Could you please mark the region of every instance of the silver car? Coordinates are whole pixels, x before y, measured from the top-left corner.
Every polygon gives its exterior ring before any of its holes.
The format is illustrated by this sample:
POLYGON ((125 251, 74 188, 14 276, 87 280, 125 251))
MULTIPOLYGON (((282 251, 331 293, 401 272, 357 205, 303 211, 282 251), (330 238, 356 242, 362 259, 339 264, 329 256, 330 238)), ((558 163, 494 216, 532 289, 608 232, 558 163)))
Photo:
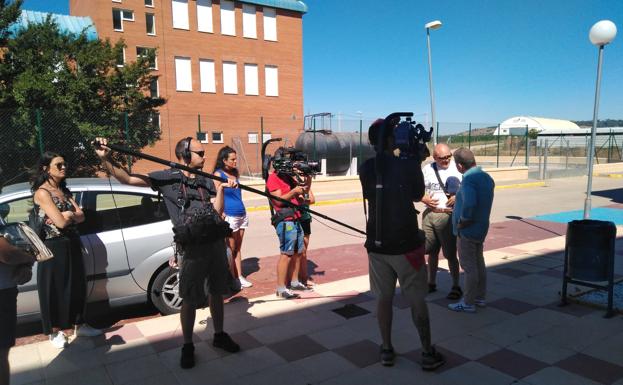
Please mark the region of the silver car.
MULTIPOLYGON (((163 201, 153 189, 123 185, 114 180, 91 178, 67 179, 68 187, 84 211, 86 219, 79 227, 83 248, 83 256, 87 279, 87 299, 88 303, 103 302, 112 307, 149 301, 163 314, 171 314, 179 311, 182 301, 178 294, 178 275, 176 270, 169 267, 168 259, 174 254, 172 226, 163 201)), ((32 196, 29 183, 22 183, 4 187, 0 196, 0 215, 9 223, 22 221, 27 223, 29 211, 32 207, 32 196)), ((36 320, 39 316, 39 307, 35 264, 32 280, 19 288, 18 303, 18 318, 20 322, 36 320)))

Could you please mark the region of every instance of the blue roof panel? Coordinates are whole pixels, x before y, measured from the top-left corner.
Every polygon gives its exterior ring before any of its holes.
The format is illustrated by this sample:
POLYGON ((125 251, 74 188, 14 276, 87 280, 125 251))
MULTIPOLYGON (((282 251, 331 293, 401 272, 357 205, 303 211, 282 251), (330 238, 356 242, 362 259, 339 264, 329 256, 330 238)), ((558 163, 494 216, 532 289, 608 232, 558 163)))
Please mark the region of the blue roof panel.
POLYGON ((290 10, 305 13, 308 11, 308 7, 303 1, 295 0, 241 0, 242 2, 264 6, 277 8, 290 10))
POLYGON ((10 35, 13 35, 22 28, 26 28, 30 24, 39 24, 44 22, 49 14, 51 16, 53 21, 55 21, 62 33, 70 35, 78 35, 84 31, 89 40, 96 40, 98 37, 96 29, 91 18, 41 12, 26 10, 22 10, 19 19, 9 27, 9 31, 10 35))

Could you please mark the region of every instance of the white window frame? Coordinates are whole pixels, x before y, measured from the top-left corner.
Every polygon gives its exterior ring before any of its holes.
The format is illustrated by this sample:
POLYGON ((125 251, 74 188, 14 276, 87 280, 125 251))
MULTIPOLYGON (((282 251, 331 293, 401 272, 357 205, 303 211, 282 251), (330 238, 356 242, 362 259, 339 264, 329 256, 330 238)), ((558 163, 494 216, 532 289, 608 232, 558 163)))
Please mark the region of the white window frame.
POLYGON ((243 6, 243 37, 246 38, 257 39, 257 18, 256 14, 257 10, 255 5, 248 4, 244 3, 243 6))
POLYGON ((123 2, 121 1, 123 0, 112 0, 112 2, 119 3, 123 2))
POLYGON ((199 32, 213 33, 213 13, 212 0, 196 0, 197 14, 197 27, 199 32))
POLYGON ((205 144, 209 143, 209 137, 208 132, 197 132, 197 138, 199 142, 205 144))
POLYGON ((145 12, 146 28, 147 26, 147 19, 150 17, 154 18, 153 19, 153 24, 152 22, 153 27, 153 31, 152 33, 148 32, 147 33, 148 36, 156 36, 156 17, 154 13, 151 13, 147 12, 146 14, 145 12))
POLYGON ((270 132, 266 133, 267 132, 263 133, 262 137, 263 141, 262 139, 262 144, 266 142, 268 140, 272 139, 272 134, 270 132))
POLYGON ((245 63, 244 66, 245 95, 255 95, 253 96, 259 95, 259 84, 258 65, 251 63, 245 63))
POLYGON ((155 8, 154 7, 154 0, 145 0, 144 3, 145 7, 155 8), (147 1, 149 1, 149 4, 147 4, 147 1))
POLYGON ((265 95, 271 97, 278 97, 279 95, 278 67, 273 65, 265 65, 265 95), (274 70, 274 75, 272 71, 272 70, 274 70))
POLYGON ((122 58, 123 62, 124 63, 120 64, 115 65, 120 68, 124 67, 126 62, 126 59, 125 48, 122 48, 122 58))
POLYGON ((174 57, 175 69, 176 87, 176 91, 181 92, 192 92, 192 62, 190 57, 176 56, 174 57), (186 79, 181 76, 182 75, 186 76, 187 75, 180 71, 184 69, 189 69, 188 74, 186 79), (180 83, 185 86, 180 88, 180 83), (186 82, 182 82, 179 80, 183 80, 186 82))
POLYGON ((214 60, 208 59, 199 59, 200 77, 200 92, 207 93, 216 93, 215 65, 214 60))
POLYGON ((212 131, 211 134, 212 143, 224 143, 224 135, 223 131, 212 131), (220 134, 220 139, 215 139, 214 135, 216 134, 220 134))
POLYGON ((223 61, 222 70, 223 68, 223 94, 238 94, 237 69, 237 63, 229 61, 223 61))
MULTIPOLYGON (((137 54, 136 52, 137 60, 139 57, 143 57, 143 55, 139 55, 138 50, 140 48, 148 50, 153 50, 155 54, 156 50, 155 48, 141 46, 137 46, 136 48, 137 50, 137 54)), ((157 55, 154 55, 154 67, 150 67, 150 69, 154 70, 158 70, 158 60, 157 55)))
POLYGON ((114 8, 112 9, 113 15, 113 30, 118 32, 122 32, 124 31, 123 14, 123 10, 118 8, 114 8), (121 28, 119 29, 115 28, 114 23, 114 13, 115 11, 119 12, 119 19, 121 24, 121 28))
POLYGON ((264 40, 269 41, 278 41, 277 24, 277 12, 275 8, 265 7, 263 9, 263 32, 264 40))
POLYGON ((189 30, 189 17, 188 0, 171 0, 172 12, 172 27, 175 29, 189 30), (176 19, 176 9, 182 13, 176 19), (183 14, 185 12, 185 20, 183 14), (183 8, 185 3, 185 10, 183 8), (176 6, 175 4, 179 4, 176 6))
POLYGON ((121 9, 122 15, 121 13, 122 19, 122 21, 135 21, 134 11, 133 10, 121 9), (132 17, 130 18, 126 18, 125 16, 125 12, 127 12, 131 13, 132 17))
POLYGON ((248 132, 248 143, 251 144, 258 144, 259 134, 258 132, 248 132))
POLYGON ((235 5, 234 1, 226 0, 221 0, 220 5, 221 34, 229 36, 236 36, 235 10, 235 5))
POLYGON ((150 90, 150 97, 156 99, 154 98, 159 98, 160 96, 159 84, 159 80, 160 79, 156 78, 152 80, 154 80, 156 84, 156 95, 154 96, 151 95, 151 83, 149 88, 150 90))

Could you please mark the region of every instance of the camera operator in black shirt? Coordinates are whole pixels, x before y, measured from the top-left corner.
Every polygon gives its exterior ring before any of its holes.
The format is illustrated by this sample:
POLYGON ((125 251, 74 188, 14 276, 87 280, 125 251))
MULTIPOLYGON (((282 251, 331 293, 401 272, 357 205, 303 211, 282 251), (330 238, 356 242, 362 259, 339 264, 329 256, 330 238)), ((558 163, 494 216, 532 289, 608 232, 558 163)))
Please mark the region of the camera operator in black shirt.
POLYGON ((363 191, 363 197, 368 200, 367 238, 365 244, 369 258, 369 273, 371 290, 377 298, 377 316, 382 339, 381 352, 381 363, 386 366, 393 366, 395 355, 391 340, 391 334, 393 311, 393 300, 397 279, 400 285, 403 296, 410 302, 412 318, 420 337, 422 348, 422 360, 421 365, 424 370, 434 370, 444 363, 444 359, 431 344, 430 322, 425 297, 428 291, 427 276, 424 254, 424 234, 418 227, 417 212, 412 204, 421 199, 425 191, 420 159, 399 157, 395 156, 395 141, 394 130, 398 122, 393 120, 386 123, 384 119, 379 119, 370 126, 368 134, 370 143, 377 147, 377 157, 364 162, 359 173, 363 191), (382 177, 382 198, 380 203, 377 200, 377 180, 377 167, 382 177), (380 205, 382 235, 377 240, 377 205, 380 205))

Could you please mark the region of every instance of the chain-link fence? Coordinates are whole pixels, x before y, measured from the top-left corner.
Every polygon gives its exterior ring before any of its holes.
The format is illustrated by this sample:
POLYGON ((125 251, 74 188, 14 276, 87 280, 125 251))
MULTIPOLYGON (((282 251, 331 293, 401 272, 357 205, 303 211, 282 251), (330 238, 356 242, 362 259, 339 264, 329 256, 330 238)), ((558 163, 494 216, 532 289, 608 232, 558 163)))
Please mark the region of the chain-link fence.
MULTIPOLYGON (((211 172, 219 149, 226 145, 233 147, 238 154, 238 168, 244 177, 256 178, 260 176, 262 164, 262 142, 272 138, 281 138, 280 142, 270 145, 266 151, 270 154, 279 146, 293 146, 306 134, 309 140, 300 140, 298 144, 313 159, 325 162, 327 173, 337 175, 353 174, 359 165, 374 154, 368 142, 367 131, 373 120, 357 116, 327 114, 316 114, 303 117, 291 116, 264 116, 253 114, 171 113, 164 107, 160 113, 143 116, 133 116, 122 112, 108 113, 100 111, 69 112, 65 111, 23 110, 0 111, 0 150, 4 184, 27 181, 43 151, 52 151, 63 155, 69 164, 71 177, 96 175, 99 164, 89 143, 97 136, 106 136, 113 142, 169 160, 176 161, 174 151, 176 142, 188 136, 200 139, 206 150, 206 170, 211 172)), ((474 152, 480 164, 486 167, 502 167, 529 166, 532 177, 545 177, 559 175, 579 175, 586 172, 586 157, 590 142, 589 135, 536 135, 528 130, 513 130, 511 135, 497 135, 497 123, 453 123, 439 122, 433 135, 436 143, 447 143, 451 148, 468 147, 474 152)), ((599 132, 596 143, 596 163, 617 162, 623 159, 623 133, 599 132)), ((136 172, 146 172, 162 167, 151 162, 119 156, 118 160, 136 172)))

